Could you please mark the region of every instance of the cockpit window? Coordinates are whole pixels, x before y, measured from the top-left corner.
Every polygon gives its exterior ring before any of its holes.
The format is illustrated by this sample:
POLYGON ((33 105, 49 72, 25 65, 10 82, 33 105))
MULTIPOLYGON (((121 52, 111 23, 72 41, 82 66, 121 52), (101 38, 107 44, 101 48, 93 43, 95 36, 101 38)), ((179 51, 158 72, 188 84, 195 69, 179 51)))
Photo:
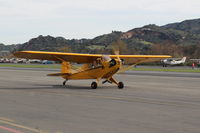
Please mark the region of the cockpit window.
POLYGON ((110 55, 103 55, 102 58, 103 61, 110 61, 112 59, 108 56, 110 55))
POLYGON ((96 60, 92 62, 89 66, 89 68, 95 68, 101 66, 102 66, 101 58, 97 58, 96 60))

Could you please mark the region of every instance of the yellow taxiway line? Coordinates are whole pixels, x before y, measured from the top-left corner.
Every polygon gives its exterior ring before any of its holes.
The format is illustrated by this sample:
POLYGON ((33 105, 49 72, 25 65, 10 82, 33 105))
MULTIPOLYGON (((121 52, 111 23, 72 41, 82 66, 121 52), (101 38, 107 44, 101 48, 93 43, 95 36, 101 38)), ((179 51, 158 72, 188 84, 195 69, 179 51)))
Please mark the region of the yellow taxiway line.
POLYGON ((39 130, 25 126, 18 124, 14 123, 14 120, 8 119, 9 118, 0 117, 0 123, 1 123, 12 126, 23 129, 33 132, 38 133, 48 133, 48 132, 40 130, 39 130))

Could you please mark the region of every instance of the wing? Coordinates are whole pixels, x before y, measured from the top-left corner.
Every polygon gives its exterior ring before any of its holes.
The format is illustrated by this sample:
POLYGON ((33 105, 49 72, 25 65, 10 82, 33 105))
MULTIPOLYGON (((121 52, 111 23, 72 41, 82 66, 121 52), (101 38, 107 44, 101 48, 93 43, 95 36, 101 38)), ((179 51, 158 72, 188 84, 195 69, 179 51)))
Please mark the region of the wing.
POLYGON ((97 59, 98 58, 102 57, 102 55, 92 54, 86 54, 70 53, 54 52, 50 52, 34 51, 20 51, 22 52, 18 52, 14 53, 14 56, 21 58, 32 59, 51 60, 56 61, 65 61, 69 62, 84 63, 90 63, 97 59))
MULTIPOLYGON (((21 58, 32 59, 51 60, 56 61, 63 61, 81 63, 90 63, 97 59, 98 58, 100 58, 104 55, 98 54, 87 54, 71 53, 53 52, 32 51, 31 51, 20 51, 22 52, 18 52, 14 53, 14 56, 21 58)), ((147 62, 158 61, 162 59, 169 58, 172 56, 164 55, 108 55, 112 58, 119 58, 124 60, 126 64, 130 64, 147 62)))
POLYGON ((166 58, 171 58, 171 56, 167 55, 110 55, 111 58, 118 58, 123 59, 125 64, 136 64, 140 63, 149 62, 159 61, 166 58))

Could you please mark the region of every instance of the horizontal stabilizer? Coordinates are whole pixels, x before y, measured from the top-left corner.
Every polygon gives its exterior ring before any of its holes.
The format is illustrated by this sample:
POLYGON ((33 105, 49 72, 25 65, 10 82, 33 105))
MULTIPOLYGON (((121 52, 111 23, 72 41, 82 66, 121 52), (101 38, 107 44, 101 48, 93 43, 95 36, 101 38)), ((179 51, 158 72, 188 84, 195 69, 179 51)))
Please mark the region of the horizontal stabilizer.
POLYGON ((53 73, 51 74, 46 75, 48 76, 69 76, 71 74, 69 73, 53 73))

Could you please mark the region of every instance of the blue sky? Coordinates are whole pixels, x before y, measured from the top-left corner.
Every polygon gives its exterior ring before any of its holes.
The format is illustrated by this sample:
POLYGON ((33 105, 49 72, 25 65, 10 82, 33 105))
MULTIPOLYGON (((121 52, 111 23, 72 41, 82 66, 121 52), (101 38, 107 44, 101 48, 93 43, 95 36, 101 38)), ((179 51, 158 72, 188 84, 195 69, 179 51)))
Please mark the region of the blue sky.
POLYGON ((162 25, 175 22, 179 22, 187 19, 191 19, 200 18, 200 0, 131 0, 64 0, 0 0, 0 43, 9 44, 14 44, 27 42, 30 39, 39 35, 63 36, 67 39, 71 39, 73 38, 77 39, 84 38, 93 38, 99 35, 106 34, 112 32, 112 30, 121 31, 126 31, 137 27, 141 27, 147 24, 151 24, 162 25))

